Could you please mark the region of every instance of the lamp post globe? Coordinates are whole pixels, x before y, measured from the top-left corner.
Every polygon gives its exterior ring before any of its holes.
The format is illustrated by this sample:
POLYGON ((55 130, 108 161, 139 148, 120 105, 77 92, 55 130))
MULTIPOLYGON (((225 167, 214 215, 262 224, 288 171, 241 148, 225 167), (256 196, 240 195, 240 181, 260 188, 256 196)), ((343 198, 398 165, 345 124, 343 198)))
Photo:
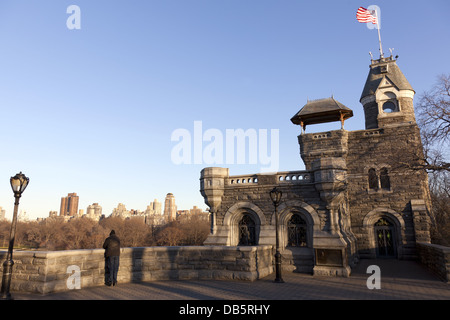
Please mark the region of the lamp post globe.
POLYGON ((29 178, 25 176, 22 172, 21 172, 10 178, 10 181, 11 187, 14 193, 14 196, 17 197, 18 195, 19 199, 21 195, 25 190, 28 185, 29 182, 29 178))

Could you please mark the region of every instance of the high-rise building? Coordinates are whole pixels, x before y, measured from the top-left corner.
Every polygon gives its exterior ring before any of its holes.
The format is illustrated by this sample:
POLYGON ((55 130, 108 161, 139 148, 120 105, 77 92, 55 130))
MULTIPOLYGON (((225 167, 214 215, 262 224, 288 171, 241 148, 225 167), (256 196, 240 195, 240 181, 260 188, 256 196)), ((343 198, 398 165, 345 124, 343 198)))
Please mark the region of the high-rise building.
POLYGON ((4 220, 5 218, 6 211, 1 206, 0 208, 0 220, 4 220))
POLYGON ((161 215, 162 205, 157 199, 154 199, 154 202, 150 202, 150 205, 148 205, 146 210, 145 211, 145 215, 155 215, 159 216, 161 215))
POLYGON ((175 198, 173 194, 172 193, 168 193, 166 196, 165 200, 164 215, 166 222, 169 222, 175 220, 177 215, 177 207, 175 203, 175 198))
POLYGON ((94 220, 100 220, 100 219, 102 215, 102 207, 97 203, 93 203, 93 204, 88 206, 86 212, 86 217, 90 218, 94 220))
POLYGON ((118 208, 114 208, 112 213, 111 214, 112 217, 117 217, 126 218, 130 217, 131 214, 130 211, 127 210, 125 205, 121 203, 119 203, 117 207, 118 208))
POLYGON ((79 197, 76 193, 69 193, 67 197, 62 197, 61 199, 60 216, 77 216, 78 211, 79 197))
POLYGON ((153 206, 154 214, 157 215, 161 215, 162 213, 162 203, 160 202, 156 199, 154 199, 154 202, 151 202, 150 205, 153 206))

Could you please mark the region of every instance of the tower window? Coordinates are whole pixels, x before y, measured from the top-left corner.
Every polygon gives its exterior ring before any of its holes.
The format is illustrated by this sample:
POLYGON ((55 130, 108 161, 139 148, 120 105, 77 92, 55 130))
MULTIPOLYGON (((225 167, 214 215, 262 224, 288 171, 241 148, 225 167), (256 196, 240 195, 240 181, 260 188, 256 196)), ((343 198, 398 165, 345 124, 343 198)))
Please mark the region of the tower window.
POLYGON ((369 189, 378 189, 378 179, 377 174, 375 169, 371 168, 370 170, 369 168, 368 175, 369 189))
POLYGON ((383 168, 380 173, 380 180, 381 188, 384 189, 389 190, 390 188, 390 179, 389 177, 387 168, 383 168))
POLYGON ((386 113, 391 113, 396 111, 396 104, 395 106, 394 102, 390 101, 386 101, 383 105, 383 111, 386 113))
POLYGON ((376 169, 372 168, 368 170, 368 178, 369 190, 378 191, 389 191, 391 187, 390 184, 390 180, 389 173, 387 168, 382 168, 378 173, 376 169))

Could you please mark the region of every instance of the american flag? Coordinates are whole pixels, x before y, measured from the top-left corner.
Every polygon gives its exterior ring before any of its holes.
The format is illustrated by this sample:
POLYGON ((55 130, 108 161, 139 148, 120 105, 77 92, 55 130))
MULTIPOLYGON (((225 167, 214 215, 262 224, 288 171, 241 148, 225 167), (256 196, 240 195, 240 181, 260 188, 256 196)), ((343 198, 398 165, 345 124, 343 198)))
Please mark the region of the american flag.
POLYGON ((362 23, 367 23, 372 22, 373 24, 377 24, 377 17, 372 15, 368 9, 361 7, 359 7, 357 11, 356 16, 357 20, 362 23))

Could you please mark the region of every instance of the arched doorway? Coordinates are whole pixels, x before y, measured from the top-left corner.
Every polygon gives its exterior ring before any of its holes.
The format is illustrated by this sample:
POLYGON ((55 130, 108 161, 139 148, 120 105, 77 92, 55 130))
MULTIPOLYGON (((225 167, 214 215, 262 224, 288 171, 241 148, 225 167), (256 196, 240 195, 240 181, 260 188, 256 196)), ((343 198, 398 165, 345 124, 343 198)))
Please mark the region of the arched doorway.
POLYGON ((257 245, 256 226, 256 224, 250 214, 246 213, 244 213, 241 219, 238 224, 239 236, 239 241, 238 245, 243 246, 248 246, 257 245))
POLYGON ((385 217, 381 217, 374 225, 374 231, 376 247, 376 253, 378 258, 393 258, 396 256, 395 243, 394 225, 385 217))

